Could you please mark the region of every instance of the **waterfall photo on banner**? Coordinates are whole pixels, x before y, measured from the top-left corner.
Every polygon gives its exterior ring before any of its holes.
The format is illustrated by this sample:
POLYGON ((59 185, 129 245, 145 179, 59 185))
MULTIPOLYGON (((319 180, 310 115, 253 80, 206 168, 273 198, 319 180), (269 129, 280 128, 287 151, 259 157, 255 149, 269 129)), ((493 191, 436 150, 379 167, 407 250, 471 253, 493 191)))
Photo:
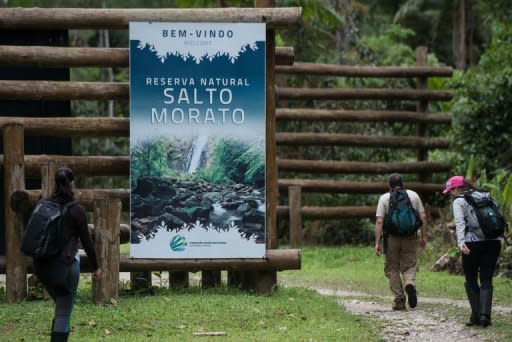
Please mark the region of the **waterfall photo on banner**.
POLYGON ((265 59, 265 23, 196 23, 130 22, 130 74, 131 242, 130 255, 134 258, 262 258, 265 254, 265 59))

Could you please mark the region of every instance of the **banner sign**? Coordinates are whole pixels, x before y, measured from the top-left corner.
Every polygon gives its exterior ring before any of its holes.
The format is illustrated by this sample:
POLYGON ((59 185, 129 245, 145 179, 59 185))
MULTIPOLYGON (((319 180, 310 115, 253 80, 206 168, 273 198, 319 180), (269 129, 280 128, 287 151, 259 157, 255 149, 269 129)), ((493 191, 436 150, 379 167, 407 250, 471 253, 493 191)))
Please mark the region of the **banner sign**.
POLYGON ((191 23, 131 22, 130 27, 130 110, 131 198, 131 258, 263 258, 265 254, 265 94, 266 24, 246 23, 191 23))

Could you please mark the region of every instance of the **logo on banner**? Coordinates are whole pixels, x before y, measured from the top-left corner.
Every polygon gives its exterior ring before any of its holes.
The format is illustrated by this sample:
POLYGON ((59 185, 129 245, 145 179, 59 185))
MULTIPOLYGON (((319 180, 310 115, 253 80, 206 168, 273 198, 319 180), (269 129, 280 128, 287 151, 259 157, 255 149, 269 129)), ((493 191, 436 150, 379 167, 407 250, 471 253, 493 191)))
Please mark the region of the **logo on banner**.
POLYGON ((170 242, 170 246, 171 250, 176 252, 180 252, 184 251, 187 245, 187 242, 185 237, 180 235, 176 235, 178 236, 173 237, 170 242))

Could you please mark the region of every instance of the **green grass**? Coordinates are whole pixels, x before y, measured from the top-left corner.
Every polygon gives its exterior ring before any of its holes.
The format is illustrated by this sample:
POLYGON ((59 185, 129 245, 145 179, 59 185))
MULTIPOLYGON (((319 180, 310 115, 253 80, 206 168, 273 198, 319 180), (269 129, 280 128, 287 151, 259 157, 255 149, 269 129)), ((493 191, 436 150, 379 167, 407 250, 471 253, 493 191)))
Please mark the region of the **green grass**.
MULTIPOLYGON (((337 248, 321 247, 303 247, 302 252, 302 270, 279 272, 280 277, 285 283, 289 282, 306 286, 322 287, 363 292, 375 295, 390 295, 388 279, 384 276, 384 257, 376 257, 372 247, 361 247, 346 246, 337 248)), ((417 287, 419 295, 431 297, 442 297, 456 299, 465 299, 464 277, 460 275, 452 275, 445 272, 430 272, 430 265, 423 261, 424 257, 420 255, 419 271, 417 275, 417 287)), ((512 304, 512 280, 505 278, 494 278, 494 296, 496 304, 512 304)))
MULTIPOLYGON (((222 287, 205 291, 195 287, 179 291, 173 291, 166 289, 157 289, 156 295, 122 296, 115 305, 94 305, 91 300, 91 282, 82 282, 72 318, 72 341, 242 341, 378 341, 376 331, 369 321, 350 315, 332 298, 320 296, 314 291, 297 288, 280 288, 269 297, 260 296, 222 287), (194 337, 193 332, 224 331, 228 335, 221 337, 194 337)), ((4 295, 0 303, 0 341, 47 341, 54 307, 52 301, 37 301, 18 304, 6 304, 4 295)))
MULTIPOLYGON (((81 282, 73 316, 71 341, 280 341, 378 341, 376 322, 348 314, 332 297, 322 297, 314 291, 298 288, 280 288, 270 296, 266 297, 239 291, 222 286, 216 289, 203 290, 196 286, 181 290, 157 289, 155 295, 122 295, 117 302, 111 305, 93 305, 91 298, 91 284, 88 277, 84 277, 81 282), (194 337, 193 333, 202 331, 224 331, 228 335, 221 337, 194 337)), ((375 257, 371 247, 347 247, 338 248, 316 247, 303 247, 302 270, 279 272, 279 279, 286 283, 363 292, 375 296, 390 295, 388 282, 383 273, 383 258, 375 257)), ((52 301, 36 301, 13 304, 6 303, 5 289, 0 286, 0 341, 47 341, 54 308, 52 301)), ((426 261, 420 263, 420 271, 417 275, 417 288, 420 296, 464 299, 463 276, 429 271, 426 261)), ((512 280, 495 277, 495 304, 512 305, 512 280)), ((507 316, 494 315, 496 333, 512 336, 512 326, 506 324, 507 316)), ((449 309, 454 311, 454 319, 463 322, 467 313, 459 309, 449 309)))

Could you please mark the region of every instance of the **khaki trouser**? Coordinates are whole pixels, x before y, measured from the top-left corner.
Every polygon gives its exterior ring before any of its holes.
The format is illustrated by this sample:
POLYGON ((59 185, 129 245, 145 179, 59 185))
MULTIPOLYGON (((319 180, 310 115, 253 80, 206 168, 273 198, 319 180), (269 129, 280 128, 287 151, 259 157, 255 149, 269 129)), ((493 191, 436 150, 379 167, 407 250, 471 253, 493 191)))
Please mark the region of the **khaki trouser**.
POLYGON ((384 271, 386 276, 389 278, 391 291, 395 298, 395 302, 401 302, 405 301, 404 289, 402 285, 401 274, 403 275, 405 285, 411 284, 415 286, 417 263, 417 244, 418 242, 417 233, 410 236, 388 236, 387 249, 385 260, 385 266, 384 271))

